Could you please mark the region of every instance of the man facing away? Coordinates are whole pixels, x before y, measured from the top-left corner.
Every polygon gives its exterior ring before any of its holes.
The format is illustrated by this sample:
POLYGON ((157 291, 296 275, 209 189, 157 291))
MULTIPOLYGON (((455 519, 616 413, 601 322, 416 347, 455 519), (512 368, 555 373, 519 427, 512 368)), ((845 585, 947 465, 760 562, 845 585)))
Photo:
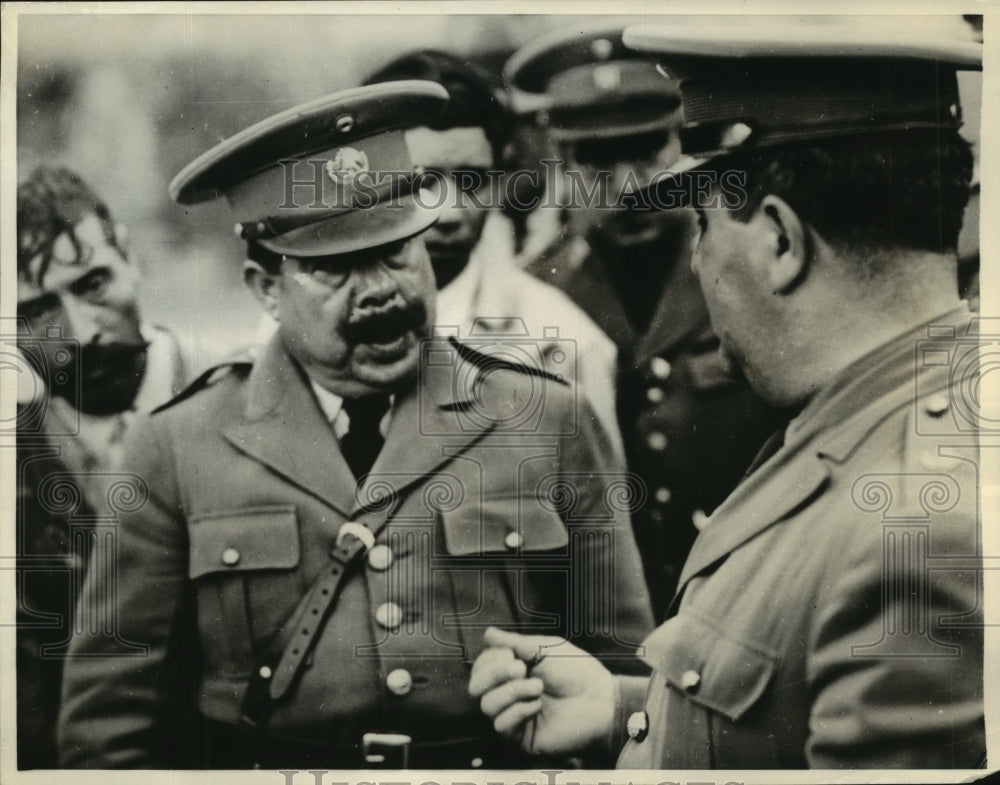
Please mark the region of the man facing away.
POLYGON ((654 669, 651 679, 616 679, 600 666, 560 641, 491 630, 469 686, 497 727, 533 750, 564 751, 590 746, 617 751, 621 768, 974 768, 984 761, 982 558, 979 535, 979 421, 973 389, 978 385, 978 324, 958 294, 955 250, 973 166, 968 144, 961 138, 956 69, 979 67, 981 46, 906 29, 892 45, 874 42, 869 28, 776 21, 729 36, 703 26, 634 29, 625 39, 660 54, 663 70, 680 78, 691 135, 677 168, 691 176, 664 180, 646 197, 663 208, 691 203, 700 227, 692 262, 726 358, 771 405, 798 412, 762 452, 748 476, 716 511, 691 550, 667 619, 645 642, 644 660, 654 669))

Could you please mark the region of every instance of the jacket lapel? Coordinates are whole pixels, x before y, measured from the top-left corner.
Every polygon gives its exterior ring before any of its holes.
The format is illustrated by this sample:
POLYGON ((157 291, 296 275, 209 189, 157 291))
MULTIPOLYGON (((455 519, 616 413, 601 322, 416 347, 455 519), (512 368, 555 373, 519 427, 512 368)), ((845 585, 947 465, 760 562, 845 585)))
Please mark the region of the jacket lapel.
MULTIPOLYGON (((421 347, 420 377, 418 383, 396 397, 385 443, 374 464, 370 474, 381 487, 390 487, 397 497, 414 484, 423 480, 493 430, 493 424, 474 425, 478 420, 463 417, 462 412, 474 404, 472 385, 479 372, 459 358, 456 351, 445 342, 427 341, 421 347), (439 365, 429 359, 447 352, 454 357, 454 363, 439 365)), ((356 513, 365 502, 376 502, 362 489, 351 511, 356 513)))
POLYGON ((824 486, 829 476, 828 467, 814 449, 807 447, 795 452, 780 451, 736 488, 714 513, 706 527, 699 535, 684 566, 679 584, 678 596, 685 583, 800 506, 824 486))
POLYGON ((247 383, 244 419, 224 429, 223 436, 238 449, 269 467, 293 483, 346 515, 355 502, 355 481, 341 454, 335 434, 316 403, 304 375, 288 355, 276 335, 269 343, 251 372, 247 383))

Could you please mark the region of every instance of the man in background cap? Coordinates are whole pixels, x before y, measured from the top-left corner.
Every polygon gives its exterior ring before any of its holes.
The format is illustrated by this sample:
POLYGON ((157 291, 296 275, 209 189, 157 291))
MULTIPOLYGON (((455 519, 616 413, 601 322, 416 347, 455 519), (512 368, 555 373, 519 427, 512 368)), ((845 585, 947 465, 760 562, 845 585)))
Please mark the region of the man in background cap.
POLYGON ((513 263, 514 227, 492 200, 502 194, 502 166, 513 126, 502 82, 490 72, 455 56, 440 51, 424 50, 408 53, 382 67, 366 81, 370 84, 402 79, 421 79, 436 82, 449 91, 449 102, 445 111, 433 119, 433 124, 406 130, 407 145, 414 165, 443 180, 438 184, 448 198, 436 222, 423 235, 440 292, 437 301, 437 324, 458 327, 460 336, 487 352, 491 346, 519 347, 515 356, 573 381, 592 407, 616 452, 621 453, 621 438, 616 418, 613 381, 616 367, 616 349, 611 341, 565 293, 525 272, 513 263))
POLYGON ((120 478, 123 437, 139 412, 147 412, 175 395, 184 385, 184 365, 175 337, 164 328, 141 321, 137 299, 141 271, 128 254, 125 228, 114 219, 107 205, 79 175, 65 167, 46 165, 35 168, 17 189, 17 233, 18 355, 23 358, 17 399, 17 534, 20 575, 18 583, 18 765, 22 768, 55 767, 55 730, 63 660, 57 655, 69 636, 77 583, 82 577, 88 551, 75 536, 90 528, 96 514, 106 514, 109 482, 120 478))
POLYGON ((402 130, 428 123, 448 100, 443 87, 413 80, 359 88, 318 99, 263 121, 220 144, 187 167, 171 184, 172 197, 185 204, 226 194, 240 222, 236 230, 247 243, 246 283, 279 327, 256 361, 213 369, 145 422, 130 444, 126 465, 148 484, 148 498, 119 523, 117 573, 91 569, 83 595, 120 622, 113 637, 86 630, 74 638, 67 670, 60 738, 62 761, 74 767, 351 768, 508 768, 537 762, 494 733, 464 688, 487 624, 516 629, 557 628, 595 654, 623 656, 651 629, 651 617, 624 504, 615 493, 623 478, 607 472, 586 406, 578 413, 573 389, 542 372, 486 357, 455 341, 429 339, 435 315, 435 277, 420 235, 438 217, 432 194, 421 192, 402 130), (174 727, 177 707, 195 701, 204 727, 174 727), (147 656, 113 657, 131 644, 148 647, 147 656), (580 590, 601 580, 605 590, 599 597, 580 590))
POLYGON ((768 24, 728 30, 695 25, 636 29, 626 40, 661 53, 664 70, 681 78, 690 135, 678 167, 692 176, 664 180, 645 197, 659 205, 691 203, 701 227, 692 261, 725 356, 769 403, 796 415, 766 446, 748 476, 712 516, 690 553, 668 618, 645 642, 644 660, 654 669, 651 679, 613 678, 594 660, 556 658, 574 648, 548 638, 487 631, 491 647, 477 661, 469 688, 499 729, 548 752, 627 743, 617 762, 621 768, 975 768, 984 761, 982 559, 979 542, 978 411, 968 389, 978 389, 978 333, 968 304, 958 299, 956 245, 973 166, 968 144, 961 138, 956 69, 979 67, 981 46, 942 38, 938 24, 927 34, 898 19, 884 39, 872 19, 864 27, 769 19, 768 24), (512 675, 530 663, 529 679, 512 675))
POLYGON ((568 293, 612 339, 618 348, 617 409, 629 469, 646 483, 645 501, 632 514, 656 617, 662 619, 698 527, 733 488, 776 422, 772 413, 746 385, 728 377, 717 356, 718 342, 689 263, 693 223, 685 212, 635 212, 613 207, 623 195, 647 185, 652 177, 671 167, 681 151, 678 130, 682 118, 678 86, 658 73, 654 63, 623 46, 620 29, 558 31, 522 48, 505 66, 512 87, 529 94, 544 94, 548 104, 540 119, 559 145, 566 171, 561 198, 568 205, 565 234, 526 269, 568 293), (588 190, 599 198, 587 204, 588 190), (600 200, 602 181, 608 197, 600 200))

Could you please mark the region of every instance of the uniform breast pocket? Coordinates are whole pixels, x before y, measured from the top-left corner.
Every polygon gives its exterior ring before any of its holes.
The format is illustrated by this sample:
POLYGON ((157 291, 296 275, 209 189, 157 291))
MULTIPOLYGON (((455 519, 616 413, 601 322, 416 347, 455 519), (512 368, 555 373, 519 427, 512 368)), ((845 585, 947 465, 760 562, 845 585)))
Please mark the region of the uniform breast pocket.
POLYGON ((291 615, 302 593, 299 571, 300 547, 295 507, 282 505, 212 513, 192 517, 189 528, 190 544, 189 576, 195 582, 198 608, 199 636, 209 671, 218 675, 244 676, 252 667, 254 659, 261 646, 291 615))
POLYGON ((772 726, 752 719, 774 676, 777 660, 775 652, 755 642, 737 639, 707 620, 689 612, 682 612, 662 625, 647 638, 645 661, 667 682, 669 693, 659 709, 667 715, 655 719, 658 727, 689 728, 695 736, 679 745, 684 756, 699 756, 670 762, 683 767, 706 768, 778 768, 777 748, 772 726))
POLYGON ((465 626, 476 627, 493 625, 543 634, 562 634, 566 624, 571 571, 569 538, 565 523, 557 513, 540 506, 533 498, 502 497, 484 499, 479 505, 441 513, 445 550, 455 569, 449 570, 458 617, 465 626))

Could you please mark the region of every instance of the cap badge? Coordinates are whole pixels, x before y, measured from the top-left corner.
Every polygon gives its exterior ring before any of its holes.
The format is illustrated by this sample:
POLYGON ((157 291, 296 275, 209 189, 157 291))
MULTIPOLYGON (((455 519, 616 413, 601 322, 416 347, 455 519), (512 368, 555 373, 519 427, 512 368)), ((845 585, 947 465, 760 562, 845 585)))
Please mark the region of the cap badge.
POLYGON ((328 160, 324 165, 324 170, 329 178, 335 183, 345 185, 351 182, 358 173, 370 171, 368 158, 366 152, 350 147, 343 147, 338 150, 332 160, 328 160))
POLYGON ((594 85, 598 90, 605 91, 615 90, 621 88, 621 71, 617 65, 605 64, 594 67, 593 72, 593 81, 594 85))

